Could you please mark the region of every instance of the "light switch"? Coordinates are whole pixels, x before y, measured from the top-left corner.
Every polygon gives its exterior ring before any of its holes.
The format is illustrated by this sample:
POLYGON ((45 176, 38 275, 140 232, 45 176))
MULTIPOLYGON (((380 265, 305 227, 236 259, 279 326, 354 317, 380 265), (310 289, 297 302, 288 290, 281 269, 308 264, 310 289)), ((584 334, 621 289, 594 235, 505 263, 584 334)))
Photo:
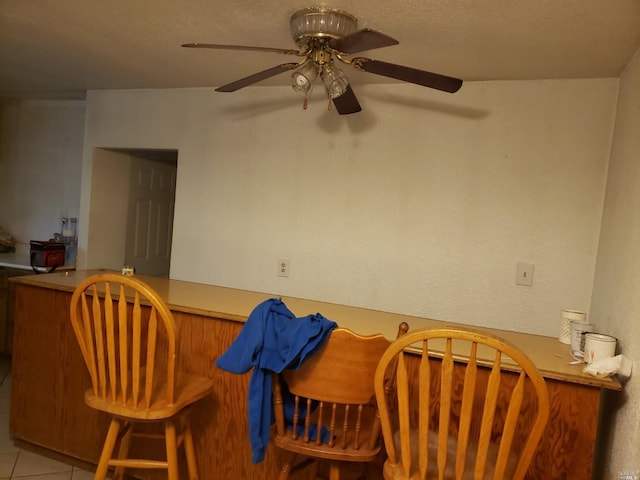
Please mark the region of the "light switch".
POLYGON ((534 264, 518 262, 517 266, 516 281, 515 280, 516 285, 531 286, 533 282, 534 268, 534 264))

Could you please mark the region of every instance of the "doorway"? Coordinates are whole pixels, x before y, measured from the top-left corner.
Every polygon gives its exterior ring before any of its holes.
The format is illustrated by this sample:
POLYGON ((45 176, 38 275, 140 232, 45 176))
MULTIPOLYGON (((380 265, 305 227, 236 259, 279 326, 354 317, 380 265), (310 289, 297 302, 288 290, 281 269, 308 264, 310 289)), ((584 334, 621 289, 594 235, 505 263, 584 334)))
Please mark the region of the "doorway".
POLYGON ((169 277, 177 166, 177 151, 173 160, 166 155, 156 156, 145 151, 144 155, 133 155, 131 169, 126 236, 124 264, 135 268, 136 272, 140 274, 169 277))
POLYGON ((125 265, 134 267, 136 273, 164 277, 169 276, 173 227, 178 150, 115 148, 99 148, 94 150, 91 196, 91 212, 89 216, 89 232, 87 248, 87 267, 119 270, 125 265))

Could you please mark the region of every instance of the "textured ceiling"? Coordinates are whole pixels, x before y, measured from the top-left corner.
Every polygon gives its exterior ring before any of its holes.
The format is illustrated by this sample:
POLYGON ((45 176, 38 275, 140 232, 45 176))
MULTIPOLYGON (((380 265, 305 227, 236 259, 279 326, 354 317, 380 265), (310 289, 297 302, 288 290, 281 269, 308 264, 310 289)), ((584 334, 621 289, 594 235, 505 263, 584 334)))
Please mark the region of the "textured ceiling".
MULTIPOLYGON (((297 9, 320 5, 302 0, 233 0, 0 0, 0 97, 43 98, 78 98, 88 89, 216 87, 256 72, 298 58, 270 53, 185 49, 179 46, 187 42, 208 42, 284 48, 296 48, 289 34, 289 18, 297 9)), ((361 55, 470 80, 615 77, 619 75, 640 45, 640 0, 337 0, 323 5, 347 11, 358 18, 358 26, 378 30, 399 40, 399 45, 366 52, 361 55)), ((384 77, 351 71, 347 66, 345 71, 353 83, 371 83, 388 81, 384 77)), ((268 85, 290 84, 289 74, 282 74, 262 83, 268 85)))

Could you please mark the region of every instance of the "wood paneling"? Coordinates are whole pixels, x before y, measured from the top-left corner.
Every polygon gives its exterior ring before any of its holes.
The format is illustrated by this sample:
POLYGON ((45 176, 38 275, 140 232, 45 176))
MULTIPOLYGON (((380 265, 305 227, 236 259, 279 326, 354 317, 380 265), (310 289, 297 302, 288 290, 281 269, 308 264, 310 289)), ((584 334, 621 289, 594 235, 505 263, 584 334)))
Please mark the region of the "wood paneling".
POLYGON ((12 360, 12 388, 10 428, 13 436, 44 447, 53 447, 61 453, 85 460, 97 459, 107 424, 107 418, 88 408, 84 403, 84 391, 90 387, 88 373, 83 368, 83 361, 68 319, 70 295, 48 290, 17 286, 15 294, 15 313, 14 350, 12 360))
POLYGON ((8 279, 12 277, 30 275, 34 274, 31 270, 27 270, 7 267, 0 267, 0 354, 11 355, 12 349, 13 325, 13 305, 11 301, 11 296, 13 288, 8 279))
POLYGON ((600 399, 600 389, 578 386, 558 381, 547 380, 551 406, 550 415, 545 434, 530 467, 528 478, 539 479, 547 478, 556 480, 591 479, 600 399))
MULTIPOLYGON (((592 479, 592 464, 597 428, 597 422, 600 399, 600 389, 553 380, 546 380, 549 393, 551 408, 549 421, 526 476, 527 480, 560 479, 592 479)), ((458 364, 454 364, 453 385, 459 387, 452 398, 452 416, 460 415, 464 369, 458 364)), ((519 422, 533 422, 535 408, 532 404, 531 397, 533 393, 531 384, 526 384, 519 422)), ((440 359, 430 359, 432 367, 431 386, 432 395, 440 396, 440 359)), ((517 379, 517 375, 506 371, 502 376, 500 397, 504 391, 511 391, 517 379)), ((406 359, 411 378, 416 378, 419 362, 417 357, 406 359)), ((506 414, 505 410, 498 409, 494 422, 499 431, 506 414)), ((438 421, 437 405, 434 401, 430 415, 430 425, 436 426, 438 421)), ((480 368, 478 374, 480 384, 485 385, 490 369, 480 368)), ((481 405, 485 391, 476 388, 474 405, 481 405)), ((479 424, 471 424, 471 438, 477 438, 479 431, 479 424)), ((514 441, 514 448, 516 452, 525 439, 516 437, 514 441)), ((506 399, 498 404, 507 404, 506 399)))
MULTIPOLYGON (((17 283, 15 290, 15 326, 10 429, 17 440, 34 444, 85 461, 96 463, 107 427, 107 418, 84 405, 84 392, 90 384, 68 317, 71 293, 17 283)), ((236 375, 219 370, 213 363, 231 344, 242 328, 242 323, 188 313, 174 312, 179 331, 179 367, 185 371, 209 376, 214 382, 214 393, 193 408, 193 425, 201 479, 222 478, 260 480, 277 478, 278 451, 270 444, 263 464, 252 464, 248 438, 247 397, 250 374, 236 375)), ((532 480, 567 479, 583 480, 590 478, 600 396, 600 388, 551 380, 547 382, 552 402, 551 419, 533 462, 527 478, 532 480)), ((381 480, 381 469, 371 468, 368 479, 381 480)), ((298 479, 307 480, 308 475, 301 471, 298 479)), ((354 468, 353 477, 347 475, 345 480, 357 477, 358 470, 354 468)))

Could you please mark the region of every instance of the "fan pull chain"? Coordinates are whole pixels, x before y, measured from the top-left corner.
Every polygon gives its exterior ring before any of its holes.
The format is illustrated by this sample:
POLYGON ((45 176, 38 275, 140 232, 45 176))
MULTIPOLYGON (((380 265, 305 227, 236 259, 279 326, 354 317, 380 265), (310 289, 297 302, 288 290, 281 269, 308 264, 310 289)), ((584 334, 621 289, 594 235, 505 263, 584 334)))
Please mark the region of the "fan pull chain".
POLYGON ((303 109, 306 110, 308 105, 307 98, 307 96, 305 96, 303 104, 303 109))
POLYGON ((332 101, 333 100, 329 99, 328 104, 328 111, 331 111, 332 109, 332 101))

